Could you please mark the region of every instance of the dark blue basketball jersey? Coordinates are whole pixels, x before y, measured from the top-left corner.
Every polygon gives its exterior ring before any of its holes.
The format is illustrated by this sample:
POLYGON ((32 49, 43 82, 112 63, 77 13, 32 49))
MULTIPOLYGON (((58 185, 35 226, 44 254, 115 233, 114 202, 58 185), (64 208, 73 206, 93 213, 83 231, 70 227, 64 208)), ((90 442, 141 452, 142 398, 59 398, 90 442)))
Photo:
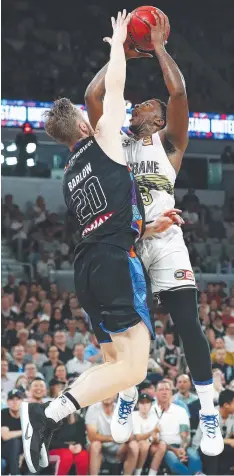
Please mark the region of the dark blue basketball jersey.
POLYGON ((96 243, 101 242, 118 246, 129 251, 136 241, 143 233, 145 228, 144 209, 138 188, 132 173, 128 167, 115 162, 109 158, 99 146, 94 137, 90 136, 77 143, 65 167, 63 185, 64 196, 67 207, 76 220, 80 234, 80 240, 75 249, 75 257, 80 256, 96 243))

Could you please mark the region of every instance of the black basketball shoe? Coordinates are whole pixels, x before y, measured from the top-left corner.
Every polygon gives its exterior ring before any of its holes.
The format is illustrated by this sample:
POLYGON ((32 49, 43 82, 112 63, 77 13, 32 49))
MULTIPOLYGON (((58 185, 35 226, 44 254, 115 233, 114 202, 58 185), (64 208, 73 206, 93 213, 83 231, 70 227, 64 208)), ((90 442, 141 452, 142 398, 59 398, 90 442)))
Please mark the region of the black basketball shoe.
POLYGON ((54 431, 60 426, 59 423, 55 423, 52 419, 47 418, 45 415, 45 409, 47 405, 45 404, 22 402, 20 413, 24 454, 27 465, 29 469, 32 473, 36 473, 39 469, 40 463, 40 451, 46 452, 48 444, 54 431))

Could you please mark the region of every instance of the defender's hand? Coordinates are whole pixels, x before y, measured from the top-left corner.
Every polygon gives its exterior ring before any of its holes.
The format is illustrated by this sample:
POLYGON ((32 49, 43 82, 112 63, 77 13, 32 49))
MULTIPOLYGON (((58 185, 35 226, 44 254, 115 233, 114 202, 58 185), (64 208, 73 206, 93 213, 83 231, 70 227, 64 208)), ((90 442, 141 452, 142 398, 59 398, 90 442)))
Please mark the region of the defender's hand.
POLYGON ((111 21, 113 30, 113 34, 112 39, 108 37, 104 37, 103 41, 107 42, 111 45, 113 41, 118 41, 123 44, 124 44, 125 41, 127 36, 127 26, 130 20, 130 14, 127 15, 127 13, 125 9, 124 9, 122 13, 118 11, 118 15, 116 21, 114 17, 111 17, 111 21))
POLYGON ((156 25, 152 25, 152 24, 145 20, 145 21, 148 25, 150 27, 151 33, 151 41, 155 48, 159 47, 163 47, 165 46, 167 42, 166 37, 167 39, 167 34, 170 28, 168 17, 161 12, 157 10, 157 12, 151 11, 151 13, 154 17, 156 22, 156 25))

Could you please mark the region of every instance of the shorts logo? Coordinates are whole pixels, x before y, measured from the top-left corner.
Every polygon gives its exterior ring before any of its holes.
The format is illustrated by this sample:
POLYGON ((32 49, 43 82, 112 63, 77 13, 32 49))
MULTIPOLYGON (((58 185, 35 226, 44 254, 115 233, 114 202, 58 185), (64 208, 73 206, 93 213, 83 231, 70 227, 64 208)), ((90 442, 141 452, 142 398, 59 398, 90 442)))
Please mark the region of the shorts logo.
POLYGON ((188 280, 195 281, 194 275, 192 271, 190 270, 178 269, 180 270, 176 270, 174 274, 175 279, 180 280, 188 280))

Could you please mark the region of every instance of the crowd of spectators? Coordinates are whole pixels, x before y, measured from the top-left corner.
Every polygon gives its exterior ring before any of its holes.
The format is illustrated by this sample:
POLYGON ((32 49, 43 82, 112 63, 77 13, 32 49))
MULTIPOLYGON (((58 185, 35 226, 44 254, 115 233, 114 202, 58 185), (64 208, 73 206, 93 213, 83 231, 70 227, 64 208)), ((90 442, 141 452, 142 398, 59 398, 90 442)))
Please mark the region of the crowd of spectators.
MULTIPOLYGON (((233 474, 234 458, 234 286, 228 294, 223 284, 209 284, 205 291, 199 293, 199 315, 203 330, 209 340, 214 379, 215 399, 220 411, 222 432, 225 439, 225 452, 218 458, 204 458, 199 450, 200 435, 198 426, 199 418, 199 402, 193 388, 181 344, 170 317, 163 309, 155 307, 154 322, 157 339, 152 344, 148 365, 147 379, 139 387, 139 402, 133 417, 134 425, 134 435, 127 444, 119 445, 111 439, 110 422, 115 406, 115 396, 81 411, 65 420, 61 429, 55 433, 51 443, 49 456, 50 466, 44 474, 89 474, 94 475, 107 470, 111 474, 148 474, 196 474, 204 470, 208 474, 233 474)), ((29 283, 22 281, 17 284, 13 276, 9 276, 7 284, 2 289, 2 360, 1 364, 2 412, 2 474, 28 474, 22 453, 21 434, 19 415, 20 404, 23 399, 37 403, 46 402, 54 398, 79 375, 92 366, 102 362, 102 353, 90 326, 89 318, 74 294, 66 292, 60 293, 55 283, 46 283, 43 279, 29 283)))
MULTIPOLYGON (((9 99, 29 99, 50 101, 59 96, 68 96, 76 103, 83 103, 84 91, 92 78, 108 59, 108 47, 103 45, 102 38, 111 33, 110 24, 110 16, 115 15, 118 9, 126 7, 131 11, 139 5, 133 0, 128 0, 127 4, 123 2, 92 2, 69 0, 69 4, 61 2, 41 0, 32 3, 28 0, 9 0, 3 4, 3 33, 2 50, 3 54, 2 81, 3 96, 9 99)), ((218 94, 213 81, 217 74, 230 91, 234 83, 233 56, 233 39, 232 4, 227 10, 220 7, 218 3, 198 1, 192 5, 185 0, 181 0, 179 9, 171 2, 158 0, 157 5, 169 16, 172 32, 169 40, 168 49, 180 66, 187 83, 190 109, 196 111, 233 112, 233 94, 228 98, 218 90, 218 94), (174 32, 182 37, 179 45, 173 38, 174 32), (196 54, 202 59, 198 66, 196 62, 196 54)), ((157 95, 165 100, 166 94, 160 70, 154 61, 146 59, 129 63, 126 98, 133 102, 140 102, 148 97, 157 95)))
MULTIPOLYGON (((74 222, 69 215, 64 214, 60 216, 56 213, 50 211, 42 196, 38 196, 34 204, 28 203, 27 208, 23 212, 14 202, 14 198, 11 194, 3 198, 2 211, 3 236, 7 238, 15 254, 21 261, 30 263, 37 279, 47 280, 51 270, 73 270, 73 252, 78 239, 78 232, 74 222)), ((190 189, 181 201, 176 200, 177 207, 182 209, 182 213, 185 223, 183 230, 186 244, 188 248, 192 265, 195 272, 200 273, 211 273, 232 274, 234 267, 234 212, 233 199, 230 199, 229 205, 226 209, 216 206, 207 207, 200 202, 194 190, 190 189)))

